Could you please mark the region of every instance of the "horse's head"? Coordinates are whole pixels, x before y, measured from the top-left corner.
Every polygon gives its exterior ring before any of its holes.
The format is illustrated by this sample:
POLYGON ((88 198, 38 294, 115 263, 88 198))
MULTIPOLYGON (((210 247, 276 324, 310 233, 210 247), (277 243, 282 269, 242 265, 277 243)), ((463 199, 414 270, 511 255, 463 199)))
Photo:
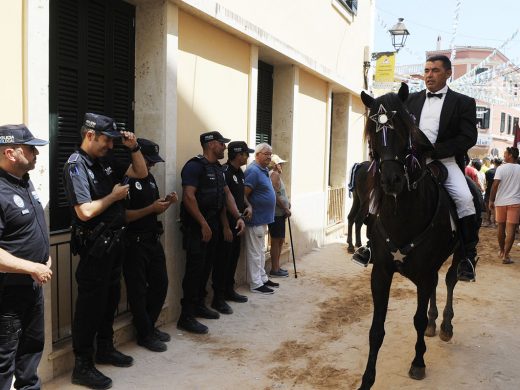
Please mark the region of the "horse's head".
POLYGON ((433 149, 432 145, 422 132, 418 131, 411 116, 406 109, 403 103, 408 97, 408 86, 403 83, 397 93, 388 93, 375 99, 362 91, 361 95, 362 101, 369 110, 368 118, 365 129, 365 135, 371 147, 372 157, 379 172, 381 187, 385 194, 396 196, 401 193, 409 179, 408 175, 410 169, 422 167, 422 152, 433 149))

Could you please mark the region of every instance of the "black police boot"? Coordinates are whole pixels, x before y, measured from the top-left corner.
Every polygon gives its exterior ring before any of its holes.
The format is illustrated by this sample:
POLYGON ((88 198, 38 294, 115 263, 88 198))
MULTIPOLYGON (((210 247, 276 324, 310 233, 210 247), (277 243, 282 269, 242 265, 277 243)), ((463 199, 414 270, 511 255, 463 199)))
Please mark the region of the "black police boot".
POLYGON ((479 239, 478 233, 479 229, 475 215, 471 215, 459 219, 460 237, 464 248, 465 256, 460 262, 457 268, 457 277, 459 281, 475 281, 476 275, 475 269, 478 261, 476 247, 478 243, 479 239))
POLYGON ((195 306, 194 312, 194 316, 197 317, 208 319, 219 319, 220 317, 219 313, 210 309, 203 303, 199 303, 199 304, 195 306))
POLYGON ((233 312, 232 308, 228 305, 224 299, 224 297, 220 295, 215 295, 211 305, 212 308, 223 314, 232 314, 233 312))
POLYGON ((244 303, 248 301, 248 297, 243 295, 238 294, 234 289, 231 289, 227 291, 225 295, 225 300, 241 303, 244 303))
POLYGON ((163 352, 167 350, 167 346, 164 342, 160 340, 152 333, 143 338, 138 338, 137 340, 137 344, 144 347, 151 351, 156 352, 163 352))
POLYGON ((162 331, 157 328, 154 328, 154 334, 160 341, 164 342, 168 342, 171 340, 171 336, 167 333, 162 331))
POLYGON ((354 254, 352 256, 352 261, 356 264, 365 267, 367 267, 370 262, 371 258, 371 254, 370 243, 368 240, 366 246, 362 246, 358 248, 354 254))
POLYGON ((92 389, 109 389, 112 385, 112 380, 108 377, 104 375, 98 370, 95 367, 93 361, 91 357, 84 357, 76 356, 75 361, 75 365, 72 373, 71 380, 73 384, 80 385, 88 387, 92 389))
POLYGON ((96 353, 96 357, 95 361, 99 364, 109 364, 118 367, 129 367, 133 365, 133 358, 120 352, 115 349, 112 342, 106 342, 98 342, 98 347, 96 353))
POLYGON ((184 330, 191 333, 200 334, 204 334, 208 333, 208 327, 202 324, 196 320, 192 313, 187 310, 183 308, 181 314, 177 323, 177 328, 184 330))

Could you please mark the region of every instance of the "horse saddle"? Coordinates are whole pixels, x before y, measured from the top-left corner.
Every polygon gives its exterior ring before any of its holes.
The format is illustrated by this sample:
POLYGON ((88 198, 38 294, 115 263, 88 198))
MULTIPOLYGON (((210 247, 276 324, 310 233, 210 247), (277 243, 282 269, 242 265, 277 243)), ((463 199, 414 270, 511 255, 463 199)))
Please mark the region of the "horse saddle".
POLYGON ((427 166, 428 169, 432 175, 439 184, 443 184, 446 180, 448 176, 448 171, 446 167, 445 167, 443 163, 437 160, 432 160, 427 166))

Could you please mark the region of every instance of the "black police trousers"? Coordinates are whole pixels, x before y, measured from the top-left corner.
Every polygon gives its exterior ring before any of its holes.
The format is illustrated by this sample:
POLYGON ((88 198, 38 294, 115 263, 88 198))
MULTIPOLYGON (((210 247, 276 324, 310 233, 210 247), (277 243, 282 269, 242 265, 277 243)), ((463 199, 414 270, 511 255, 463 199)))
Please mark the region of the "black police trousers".
POLYGON ((97 256, 90 254, 88 248, 82 248, 80 252, 80 260, 76 272, 76 277, 78 288, 78 292, 72 329, 73 350, 75 355, 92 359, 94 351, 94 340, 97 335, 97 345, 113 345, 113 325, 115 313, 120 299, 120 288, 121 268, 123 256, 123 242, 114 244, 109 254, 103 253, 97 256))
POLYGON ((10 390, 14 374, 15 380, 14 385, 15 389, 40 389, 41 383, 37 373, 37 368, 41 358, 44 345, 44 309, 43 290, 41 286, 35 284, 31 285, 4 286, 0 308, 0 390, 10 390))
POLYGON ((127 294, 130 307, 133 317, 133 322, 137 332, 138 339, 142 339, 149 335, 153 334, 155 325, 160 313, 166 297, 168 285, 168 278, 164 250, 161 243, 158 239, 151 238, 147 240, 136 242, 135 236, 126 240, 126 254, 123 266, 123 272, 127 289, 127 294))
POLYGON ((241 240, 240 236, 236 236, 236 232, 233 231, 233 242, 227 242, 222 238, 218 244, 217 257, 213 269, 212 278, 213 288, 216 296, 222 297, 228 292, 234 290, 235 279, 234 278, 240 254, 241 246, 241 240))
POLYGON ((210 241, 206 243, 202 241, 201 229, 198 225, 185 229, 184 233, 184 245, 186 252, 186 262, 185 273, 182 284, 183 290, 183 298, 181 301, 182 308, 185 314, 192 314, 194 308, 198 305, 203 304, 207 294, 206 287, 208 280, 217 256, 218 243, 220 236, 220 227, 218 222, 210 223, 212 231, 212 237, 210 241))

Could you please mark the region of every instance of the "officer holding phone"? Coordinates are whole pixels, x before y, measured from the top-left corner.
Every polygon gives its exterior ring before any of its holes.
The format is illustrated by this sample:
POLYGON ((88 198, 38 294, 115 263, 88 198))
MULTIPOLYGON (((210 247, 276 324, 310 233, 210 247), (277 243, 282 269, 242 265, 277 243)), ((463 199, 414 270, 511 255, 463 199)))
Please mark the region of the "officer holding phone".
POLYGON ((92 113, 86 113, 81 131, 81 145, 69 158, 64 167, 64 180, 66 192, 72 215, 71 250, 81 257, 76 272, 78 292, 72 329, 73 350, 75 355, 75 364, 72 376, 72 383, 98 389, 105 389, 112 386, 112 380, 104 375, 94 367, 94 339, 97 343, 95 358, 97 364, 109 364, 120 367, 127 367, 133 364, 133 358, 123 354, 114 348, 113 339, 113 324, 115 312, 120 298, 120 281, 123 256, 123 234, 125 230, 125 210, 123 201, 127 196, 130 186, 121 184, 122 177, 143 178, 148 174, 145 162, 134 134, 126 131, 118 131, 117 126, 112 118, 92 113), (123 145, 131 151, 131 164, 125 163, 114 158, 110 153, 115 139, 121 139, 123 145))
POLYGON ((141 179, 130 179, 126 215, 128 226, 126 237, 126 256, 123 269, 127 290, 128 299, 133 317, 133 323, 137 332, 137 344, 155 352, 162 352, 167 350, 166 342, 170 341, 170 335, 157 329, 155 325, 165 300, 168 286, 168 280, 164 250, 160 240, 163 230, 162 223, 156 218, 178 200, 175 192, 167 194, 165 198, 160 198, 157 184, 150 170, 155 164, 164 161, 159 154, 159 146, 154 142, 140 137, 138 141, 148 169, 148 176, 141 179))

